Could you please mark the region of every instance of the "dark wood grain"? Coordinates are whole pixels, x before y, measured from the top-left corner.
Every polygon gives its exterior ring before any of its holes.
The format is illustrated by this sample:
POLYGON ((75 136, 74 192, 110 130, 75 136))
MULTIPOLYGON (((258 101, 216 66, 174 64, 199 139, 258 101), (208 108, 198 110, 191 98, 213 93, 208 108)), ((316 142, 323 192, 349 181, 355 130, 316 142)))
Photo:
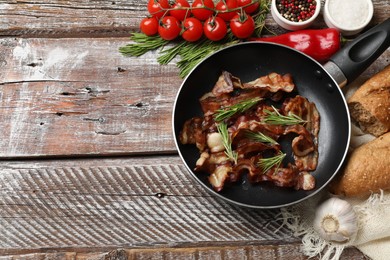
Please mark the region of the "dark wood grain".
MULTIPOLYGON (((83 260, 122 260, 127 259, 136 260, 157 260, 161 259, 166 260, 189 259, 216 260, 259 259, 273 259, 294 260, 319 259, 317 258, 309 258, 302 255, 300 251, 301 244, 296 243, 291 243, 280 246, 276 245, 241 245, 197 247, 195 248, 169 248, 147 249, 116 249, 102 253, 102 249, 90 250, 82 250, 72 251, 60 249, 56 249, 55 252, 42 253, 31 251, 27 253, 27 251, 19 251, 19 254, 15 254, 8 256, 0 257, 1 260, 40 260, 49 259, 58 260, 62 259, 83 260)), ((365 260, 369 259, 354 248, 347 248, 339 260, 347 260, 351 259, 358 260, 365 260)))
MULTIPOLYGON (((36 1, 20 1, 12 0, 10 1, 1 1, 0 15, 2 19, 0 26, 0 36, 12 37, 16 36, 21 37, 114 37, 121 37, 128 36, 130 32, 139 30, 139 23, 147 14, 146 4, 148 0, 127 1, 123 0, 103 1, 96 0, 92 1, 84 1, 80 0, 70 1, 59 0, 49 1, 42 0, 36 1)), ((388 18, 388 0, 373 1, 375 13, 371 25, 376 24, 388 18)), ((276 33, 281 33, 286 31, 276 25, 270 15, 267 20, 267 28, 276 33)), ((320 28, 325 26, 321 15, 312 28, 320 28)))

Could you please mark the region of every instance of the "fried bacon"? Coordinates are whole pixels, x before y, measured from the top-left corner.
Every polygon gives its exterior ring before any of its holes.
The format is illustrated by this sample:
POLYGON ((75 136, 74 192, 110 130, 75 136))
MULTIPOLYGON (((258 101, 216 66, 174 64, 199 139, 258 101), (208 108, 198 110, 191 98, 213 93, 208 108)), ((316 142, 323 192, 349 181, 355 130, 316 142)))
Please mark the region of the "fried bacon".
POLYGON ((239 78, 235 77, 227 71, 223 71, 214 87, 212 91, 212 94, 216 97, 217 97, 223 94, 230 93, 235 89, 233 88, 242 88, 241 80, 239 78))
POLYGON ((282 90, 285 92, 289 92, 293 91, 295 86, 293 82, 293 80, 290 74, 282 75, 275 73, 270 73, 269 75, 263 76, 253 81, 246 83, 243 84, 243 88, 252 88, 250 89, 257 88, 264 88, 269 91, 274 93, 280 90, 282 90))
POLYGON ((291 74, 282 75, 275 73, 260 77, 250 82, 244 83, 238 78, 224 70, 218 79, 211 92, 207 93, 199 99, 204 116, 191 118, 184 123, 180 136, 181 144, 195 144, 200 152, 200 156, 196 163, 194 171, 207 173, 209 182, 216 191, 221 191, 227 182, 237 182, 243 174, 247 174, 250 181, 254 183, 265 182, 271 182, 276 186, 307 190, 315 189, 315 178, 308 172, 316 169, 318 160, 318 146, 317 142, 320 117, 315 105, 303 97, 298 95, 286 97, 286 93, 292 93, 295 87, 291 74), (224 121, 227 125, 229 138, 231 147, 238 157, 234 160, 227 155, 222 135, 218 132, 215 114, 219 111, 248 100, 259 97, 264 98, 253 107, 242 113, 232 116, 224 121), (293 114, 303 119, 304 123, 289 125, 278 125, 268 124, 263 120, 268 116, 267 112, 276 109, 269 104, 279 100, 282 104, 278 112, 283 115, 293 114), (281 146, 278 142, 285 136, 290 142, 293 161, 274 165, 270 168, 263 169, 259 162, 264 158, 265 159, 281 153, 281 146), (251 137, 248 133, 261 134, 273 139, 275 142, 260 141, 251 137))
POLYGON ((285 113, 291 112, 300 117, 307 122, 305 124, 305 129, 310 133, 310 137, 307 133, 303 136, 300 136, 293 140, 292 146, 294 151, 294 158, 299 169, 305 171, 312 171, 316 169, 318 160, 318 138, 320 117, 317 109, 314 103, 309 102, 307 99, 301 96, 296 96, 296 97, 288 99, 283 103, 281 110, 285 113))
POLYGON ((291 112, 300 117, 306 121, 305 127, 314 137, 318 137, 319 127, 319 114, 317 109, 314 103, 310 102, 305 98, 301 96, 295 96, 294 98, 290 98, 285 101, 282 106, 282 111, 285 113, 291 112))
POLYGON ((184 144, 195 144, 200 151, 203 151, 205 147, 206 138, 206 134, 203 130, 202 125, 203 119, 199 117, 195 117, 191 119, 186 121, 180 134, 179 138, 181 143, 184 144))

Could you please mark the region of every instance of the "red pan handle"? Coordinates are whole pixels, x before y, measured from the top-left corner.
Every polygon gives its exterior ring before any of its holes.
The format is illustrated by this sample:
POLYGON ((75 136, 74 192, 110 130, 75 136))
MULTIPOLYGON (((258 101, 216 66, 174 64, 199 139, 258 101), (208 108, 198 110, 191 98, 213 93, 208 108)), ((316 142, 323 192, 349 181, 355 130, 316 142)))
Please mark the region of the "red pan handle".
POLYGON ((329 62, 323 66, 332 75, 340 86, 341 87, 346 84, 351 82, 355 79, 377 59, 390 45, 390 18, 365 32, 352 41, 331 57, 329 62), (340 71, 343 75, 339 75, 340 71))

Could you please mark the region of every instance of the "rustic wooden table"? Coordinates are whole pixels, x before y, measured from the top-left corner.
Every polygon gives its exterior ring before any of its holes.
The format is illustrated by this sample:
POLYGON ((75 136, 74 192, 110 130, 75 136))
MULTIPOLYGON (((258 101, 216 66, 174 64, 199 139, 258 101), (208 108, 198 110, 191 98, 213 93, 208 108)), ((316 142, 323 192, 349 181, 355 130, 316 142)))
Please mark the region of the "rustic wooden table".
MULTIPOLYGON (((286 228, 279 229, 278 210, 255 210, 236 207, 209 195, 189 175, 176 152, 171 129, 171 114, 175 95, 182 81, 174 64, 160 66, 156 61, 157 52, 149 53, 139 58, 124 57, 118 51, 119 47, 128 44, 130 32, 138 30, 138 24, 146 14, 147 0, 133 1, 116 0, 112 1, 65 1, 59 0, 15 1, 0 1, 0 126, 0 259, 123 259, 127 257, 139 259, 306 259, 300 251, 300 241, 286 228)), ((390 0, 374 0, 375 11, 371 26, 385 20, 390 14, 390 0)), ((390 51, 388 50, 355 81, 361 83, 389 63, 390 51)), ((344 252, 342 259, 366 259, 358 250, 352 248, 344 252)), ((286 32, 276 26, 269 15, 266 26, 278 33, 286 32)), ((321 16, 314 28, 325 27, 321 16)))

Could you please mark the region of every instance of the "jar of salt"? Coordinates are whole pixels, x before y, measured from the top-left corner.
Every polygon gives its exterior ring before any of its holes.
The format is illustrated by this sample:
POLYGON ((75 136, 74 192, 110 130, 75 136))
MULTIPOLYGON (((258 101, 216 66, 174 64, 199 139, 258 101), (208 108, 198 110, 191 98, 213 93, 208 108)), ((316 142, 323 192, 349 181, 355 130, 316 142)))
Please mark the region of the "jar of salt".
POLYGON ((368 24, 371 20, 373 15, 373 5, 371 0, 326 0, 324 8, 324 19, 327 26, 339 29, 343 35, 348 36, 356 34, 363 30, 368 24))

